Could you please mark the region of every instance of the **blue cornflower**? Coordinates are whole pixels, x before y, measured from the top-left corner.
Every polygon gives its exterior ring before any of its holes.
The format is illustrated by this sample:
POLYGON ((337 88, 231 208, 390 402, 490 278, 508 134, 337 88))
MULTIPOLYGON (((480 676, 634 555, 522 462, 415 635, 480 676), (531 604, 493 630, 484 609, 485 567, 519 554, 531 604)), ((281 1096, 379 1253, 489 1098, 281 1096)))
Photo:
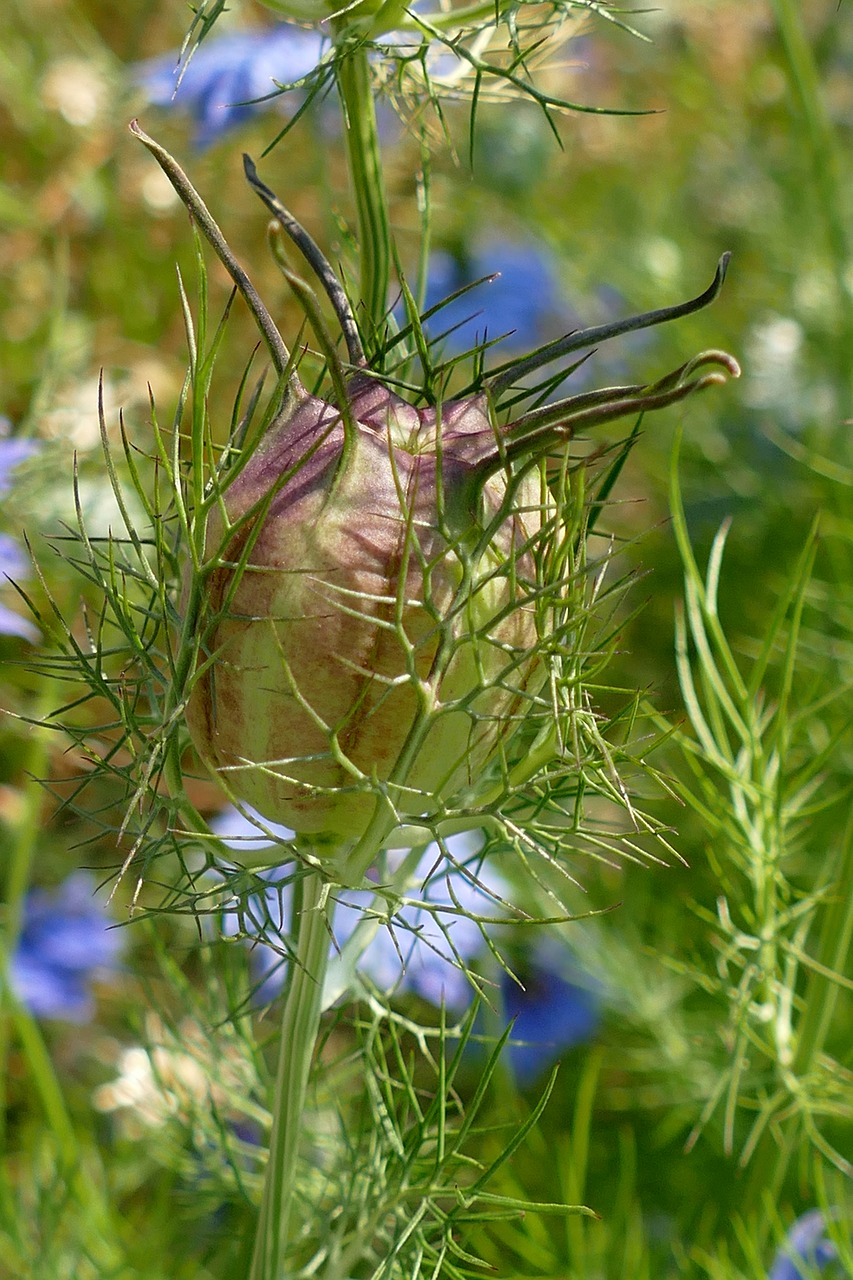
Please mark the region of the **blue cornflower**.
POLYGON ((153 106, 181 108, 190 114, 196 125, 194 139, 199 148, 207 148, 229 130, 241 124, 259 111, 274 104, 281 110, 293 109, 293 98, 286 94, 270 99, 279 84, 295 84, 315 70, 329 42, 321 33, 307 30, 286 23, 265 30, 237 31, 209 38, 197 47, 188 61, 181 66, 179 56, 174 53, 138 64, 133 70, 133 77, 153 106))
POLYGON ((54 891, 34 890, 26 897, 22 930, 10 964, 11 984, 18 998, 35 1016, 81 1022, 90 1020, 95 1009, 88 985, 95 975, 114 971, 123 941, 118 930, 109 928, 110 920, 104 908, 94 897, 95 881, 87 872, 74 872, 54 891))
POLYGON ((806 1280, 806 1276, 821 1270, 838 1256, 835 1246, 826 1233, 826 1222, 823 1214, 818 1208, 801 1215, 789 1230, 786 1241, 778 1251, 767 1280, 806 1280))
POLYGON ((569 1049, 590 1039, 600 1023, 600 1004, 598 995, 591 983, 583 978, 566 947, 546 943, 534 949, 517 972, 521 987, 505 972, 501 978, 502 1009, 507 1019, 514 1020, 508 1048, 510 1063, 516 1079, 522 1087, 533 1084, 539 1076, 569 1049))
MULTIPOLYGON (((437 1007, 443 1003, 457 1017, 470 1006, 474 991, 461 965, 477 964, 480 971, 486 949, 480 924, 466 915, 495 918, 502 914, 500 903, 511 891, 501 876, 488 866, 477 868, 476 881, 439 856, 436 846, 430 846, 421 858, 409 896, 418 895, 433 908, 447 908, 447 915, 410 904, 400 909, 393 924, 379 928, 358 961, 358 969, 374 986, 387 993, 411 992, 437 1007)), ((553 943, 539 947, 518 966, 522 987, 503 972, 496 977, 504 1016, 514 1021, 508 1061, 520 1085, 529 1085, 568 1048, 589 1038, 598 1024, 598 1000, 593 989, 582 981, 566 947, 553 943)), ((264 899, 239 917, 226 911, 223 930, 232 936, 240 930, 274 933, 286 929, 290 903, 289 886, 271 887, 264 899)), ((335 947, 342 948, 373 901, 369 891, 340 891, 333 919, 335 947)), ((269 845, 249 819, 229 807, 211 824, 218 835, 234 849, 255 849, 269 845)), ((283 985, 284 967, 279 951, 259 941, 253 944, 253 964, 260 1000, 272 999, 283 985)), ((470 835, 452 838, 448 845, 463 866, 471 859, 470 835)), ((267 823, 270 829, 285 839, 292 833, 267 823)))
MULTIPOLYGON (((13 473, 15 468, 36 452, 39 446, 35 440, 0 438, 0 494, 7 493, 13 482, 13 473)), ((10 536, 0 533, 0 587, 5 586, 7 579, 17 580, 27 576, 30 566, 29 560, 18 543, 10 536)), ((34 642, 39 641, 40 633, 31 621, 0 601, 0 635, 16 636, 34 642)))
POLYGON ((492 239, 471 249, 464 257, 443 250, 434 252, 430 257, 424 310, 428 310, 465 285, 499 272, 495 279, 483 283, 440 309, 424 326, 427 337, 434 339, 447 332, 442 344, 448 354, 463 354, 485 339, 507 338, 499 346, 500 355, 516 350, 529 350, 570 329, 577 321, 561 294, 554 263, 542 249, 531 243, 522 244, 506 239, 492 239))

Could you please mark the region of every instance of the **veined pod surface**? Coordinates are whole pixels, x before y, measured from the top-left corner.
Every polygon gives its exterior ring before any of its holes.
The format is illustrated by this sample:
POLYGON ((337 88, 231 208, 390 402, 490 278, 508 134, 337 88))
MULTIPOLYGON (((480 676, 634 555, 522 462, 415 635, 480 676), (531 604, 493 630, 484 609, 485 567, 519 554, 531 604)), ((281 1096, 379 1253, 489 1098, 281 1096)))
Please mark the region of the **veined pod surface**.
POLYGON ((537 639, 535 540, 540 526, 541 486, 536 469, 511 486, 498 464, 498 440, 485 394, 430 410, 414 408, 366 372, 350 381, 346 410, 307 395, 277 421, 222 496, 232 537, 216 519, 208 533, 209 548, 221 544, 220 562, 211 572, 200 621, 204 652, 187 710, 190 732, 201 755, 240 799, 299 832, 357 839, 374 812, 379 785, 400 817, 427 814, 479 779, 502 735, 521 716, 544 676, 537 639))
POLYGON ((502 394, 524 401, 517 388, 532 371, 613 337, 685 316, 713 302, 722 287, 729 255, 722 257, 708 289, 685 302, 568 334, 478 380, 476 394, 421 409, 405 401, 369 366, 346 292, 317 246, 244 158, 247 179, 314 271, 334 307, 349 354, 346 367, 317 319, 309 285, 284 269, 318 334, 336 389, 336 403, 307 394, 271 317, 202 200, 173 158, 133 122, 130 129, 154 155, 229 273, 252 313, 287 391, 284 408, 247 458, 218 469, 191 520, 205 520, 204 556, 186 570, 184 639, 194 643, 190 678, 176 692, 198 755, 233 797, 317 843, 384 839, 397 823, 419 818, 429 827, 448 815, 474 821, 477 804, 495 791, 495 764, 507 782, 508 739, 532 710, 540 727, 562 715, 545 687, 574 621, 566 618, 566 518, 544 475, 546 462, 581 430, 669 405, 740 372, 734 357, 716 349, 700 353, 656 382, 590 390, 531 410, 506 423, 497 419, 502 394))

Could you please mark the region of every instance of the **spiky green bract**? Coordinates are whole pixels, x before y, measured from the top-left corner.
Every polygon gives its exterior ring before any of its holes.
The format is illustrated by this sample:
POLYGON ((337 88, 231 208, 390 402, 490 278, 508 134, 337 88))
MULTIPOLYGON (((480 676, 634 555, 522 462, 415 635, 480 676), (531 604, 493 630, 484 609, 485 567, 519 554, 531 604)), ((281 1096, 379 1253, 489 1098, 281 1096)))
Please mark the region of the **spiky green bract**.
MULTIPOLYGON (((289 770, 320 813, 356 802, 355 837, 336 861, 336 874, 356 880, 387 843, 416 845, 473 825, 528 851, 557 855, 568 829, 576 842, 585 828, 584 797, 604 793, 642 829, 600 727, 590 687, 613 639, 595 635, 620 586, 607 584, 610 544, 593 553, 586 534, 609 482, 610 460, 572 460, 567 448, 576 430, 676 401, 737 371, 730 356, 708 352, 651 386, 609 387, 518 416, 517 404, 536 389, 512 387, 512 366, 498 368, 492 383, 481 368, 465 401, 444 399, 441 367, 425 371, 432 398, 420 406, 414 387, 405 399, 391 387, 392 373, 353 372, 337 363, 333 338, 317 328, 334 385, 329 398, 308 397, 271 319, 207 209, 173 159, 135 127, 179 191, 253 312, 279 377, 265 408, 247 373, 238 392, 225 445, 209 416, 214 366, 228 315, 208 338, 206 279, 200 248, 198 318, 183 299, 191 363, 185 388, 168 432, 152 406, 150 452, 139 452, 121 428, 122 459, 115 458, 107 422, 101 419, 108 469, 127 534, 92 540, 80 515, 71 553, 98 603, 84 633, 66 622, 60 601, 38 615, 66 655, 46 667, 81 676, 88 691, 55 719, 103 773, 126 789, 121 838, 127 858, 171 853, 184 863, 180 828, 195 834, 209 859, 216 850, 185 786, 187 708, 231 661, 249 695, 239 720, 252 735, 252 700, 259 724, 297 663, 308 662, 288 633, 287 607, 304 617, 304 600, 323 596, 329 635, 318 622, 308 659, 325 643, 329 666, 351 681, 329 713, 319 693, 296 681, 300 713, 316 741, 291 734, 281 750, 250 740, 237 760, 211 760, 228 795, 257 799, 240 786, 254 771, 281 788, 289 770), (218 628, 238 627, 265 637, 264 666, 230 659, 218 628), (353 556, 384 525, 394 528, 392 555, 384 549, 373 584, 359 579, 353 556), (380 716, 391 706, 386 750, 359 756, 344 735, 380 716), (267 580, 283 601, 263 613, 234 603, 241 588, 267 580), (268 460, 295 421, 304 432, 283 470, 268 460), (293 524, 290 550, 278 527, 299 495, 313 521, 293 524), (357 653, 336 647, 349 626, 373 636, 357 653), (347 550, 337 569, 329 559, 343 536, 347 550), (392 658, 371 671, 380 640, 392 658), (420 757, 431 735, 439 749, 420 757), (383 506, 370 506, 379 487, 383 506), (137 529, 140 510, 150 525, 137 529)), ((692 302, 572 336, 525 360, 525 371, 613 334, 675 317, 712 301, 723 278, 720 270, 712 286, 692 302)), ((287 822, 293 815, 275 805, 260 805, 266 817, 287 822)), ((309 308, 311 290, 289 274, 309 308)), ((323 819, 302 824, 322 836, 323 819)), ((88 768, 79 791, 95 781, 88 768)))
MULTIPOLYGON (((545 3, 478 0, 474 3, 410 7, 396 0, 364 0, 340 6, 321 0, 266 0, 268 7, 298 23, 315 26, 331 37, 329 51, 304 85, 312 98, 325 93, 348 59, 371 53, 373 93, 382 88, 397 105, 432 103, 441 119, 441 98, 470 101, 472 140, 476 110, 481 103, 509 97, 531 99, 549 120, 554 113, 571 111, 615 115, 644 114, 633 110, 577 102, 549 92, 538 83, 537 71, 592 17, 642 40, 649 39, 628 23, 622 14, 597 0, 560 0, 545 3)), ((225 10, 224 0, 205 0, 196 7, 181 54, 188 60, 225 10)), ((343 92, 345 106, 353 105, 343 92)))

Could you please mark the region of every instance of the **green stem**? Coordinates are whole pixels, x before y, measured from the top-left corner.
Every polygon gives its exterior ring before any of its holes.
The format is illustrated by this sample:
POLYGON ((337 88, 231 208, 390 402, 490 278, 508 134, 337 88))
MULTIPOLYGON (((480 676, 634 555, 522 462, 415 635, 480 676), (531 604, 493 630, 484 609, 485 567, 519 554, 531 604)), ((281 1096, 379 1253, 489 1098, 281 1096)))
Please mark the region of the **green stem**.
POLYGON ((364 343, 369 361, 375 352, 387 313, 392 241, 370 69, 365 45, 347 35, 346 18, 333 28, 336 43, 349 45, 337 64, 338 87, 343 111, 350 180, 357 213, 361 311, 364 343))
POLYGON ((389 895, 393 895, 392 902, 407 890, 431 837, 427 836, 426 841, 411 849, 383 885, 384 893, 375 893, 369 908, 364 912, 347 940, 333 957, 325 978, 322 1006, 324 1011, 353 988, 359 961, 388 916, 392 916, 399 902, 389 910, 389 895))
MULTIPOLYGON (((847 823, 838 871, 834 874, 834 886, 823 908, 823 918, 815 957, 818 966, 809 973, 796 1035, 796 1046, 789 1070, 792 1094, 798 1082, 808 1077, 823 1051, 832 1025, 840 989, 831 975, 847 973, 853 942, 853 816, 847 823)), ((765 1130, 750 1163, 750 1179, 746 1189, 745 1203, 757 1214, 759 1242, 763 1243, 769 1235, 771 1220, 760 1212, 766 1200, 777 1204, 792 1158, 798 1149, 803 1116, 796 1111, 787 1119, 782 1135, 778 1136, 770 1129, 765 1130)))
POLYGON ((249 1280, 281 1280, 289 1233, 289 1224, 308 1082, 320 1021, 322 992, 330 945, 326 884, 317 872, 308 871, 294 886, 293 931, 296 936, 295 961, 291 963, 282 1021, 272 1137, 249 1280))

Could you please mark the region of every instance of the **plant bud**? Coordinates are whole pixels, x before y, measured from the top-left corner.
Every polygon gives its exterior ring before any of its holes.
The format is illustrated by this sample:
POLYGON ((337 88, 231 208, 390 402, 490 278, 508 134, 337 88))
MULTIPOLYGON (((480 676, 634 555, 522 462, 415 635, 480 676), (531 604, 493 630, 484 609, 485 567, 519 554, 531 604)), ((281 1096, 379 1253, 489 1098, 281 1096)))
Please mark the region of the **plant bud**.
POLYGON ((208 550, 219 555, 205 592, 202 658, 188 707, 188 725, 199 753, 238 797, 269 818, 301 832, 354 840, 366 829, 381 790, 399 817, 428 814, 479 780, 507 725, 514 723, 543 679, 535 611, 536 567, 530 548, 539 527, 539 477, 523 479, 510 499, 485 394, 434 409, 416 409, 364 371, 350 380, 345 410, 305 395, 277 421, 222 496, 230 535, 218 520, 208 531, 208 550))
POLYGON ((553 361, 612 337, 691 314, 715 299, 726 275, 726 254, 708 290, 686 302, 569 334, 478 380, 478 394, 421 409, 404 401, 369 367, 346 292, 314 241, 244 160, 248 181, 314 271, 336 313, 348 351, 349 380, 308 285, 283 267, 317 335, 336 391, 337 404, 306 393, 275 324, 197 192, 171 156, 133 122, 132 130, 157 159, 249 305, 287 392, 284 408, 249 456, 219 468, 206 499, 197 487, 191 521, 204 520, 204 560, 187 568, 185 634, 194 636, 193 672, 179 691, 196 751, 234 798, 319 843, 382 842, 397 825, 415 817, 433 828, 443 818, 468 821, 505 786, 516 748, 508 740, 530 712, 556 748, 560 654, 575 626, 564 595, 570 576, 565 542, 582 536, 548 485, 544 463, 579 430, 674 403, 740 371, 726 352, 705 351, 657 382, 590 391, 536 408, 500 426, 495 409, 505 391, 519 402, 519 380, 553 361))
MULTIPOLYGON (((181 498, 181 521, 195 550, 185 573, 185 611, 173 693, 201 759, 235 799, 320 844, 338 843, 338 873, 357 881, 395 827, 415 818, 432 831, 443 821, 480 824, 520 774, 547 766, 571 728, 575 702, 565 683, 565 663, 578 658, 570 597, 577 594, 575 555, 585 531, 560 465, 552 488, 546 464, 578 431, 669 405, 740 372, 734 357, 717 350, 703 352, 656 382, 588 391, 531 409, 508 423, 498 417, 504 393, 514 405, 546 388, 521 390, 524 378, 544 366, 613 337, 687 316, 714 301, 723 285, 729 254, 722 256, 710 287, 691 300, 565 335, 519 359, 476 377, 477 394, 422 409, 405 402, 370 368, 346 291, 316 243, 243 158, 247 180, 320 281, 338 320, 349 358, 343 365, 309 286, 281 263, 319 341, 335 391, 336 404, 307 393, 276 325, 201 198, 175 159, 133 121, 130 130, 154 155, 253 314, 285 393, 285 406, 258 444, 235 462, 232 449, 205 487, 206 440, 192 431, 192 478, 181 498), (518 760, 532 737, 537 747, 530 759, 518 760), (529 735, 510 743, 520 725, 529 735)), ((421 327, 405 285, 413 331, 421 327)))

